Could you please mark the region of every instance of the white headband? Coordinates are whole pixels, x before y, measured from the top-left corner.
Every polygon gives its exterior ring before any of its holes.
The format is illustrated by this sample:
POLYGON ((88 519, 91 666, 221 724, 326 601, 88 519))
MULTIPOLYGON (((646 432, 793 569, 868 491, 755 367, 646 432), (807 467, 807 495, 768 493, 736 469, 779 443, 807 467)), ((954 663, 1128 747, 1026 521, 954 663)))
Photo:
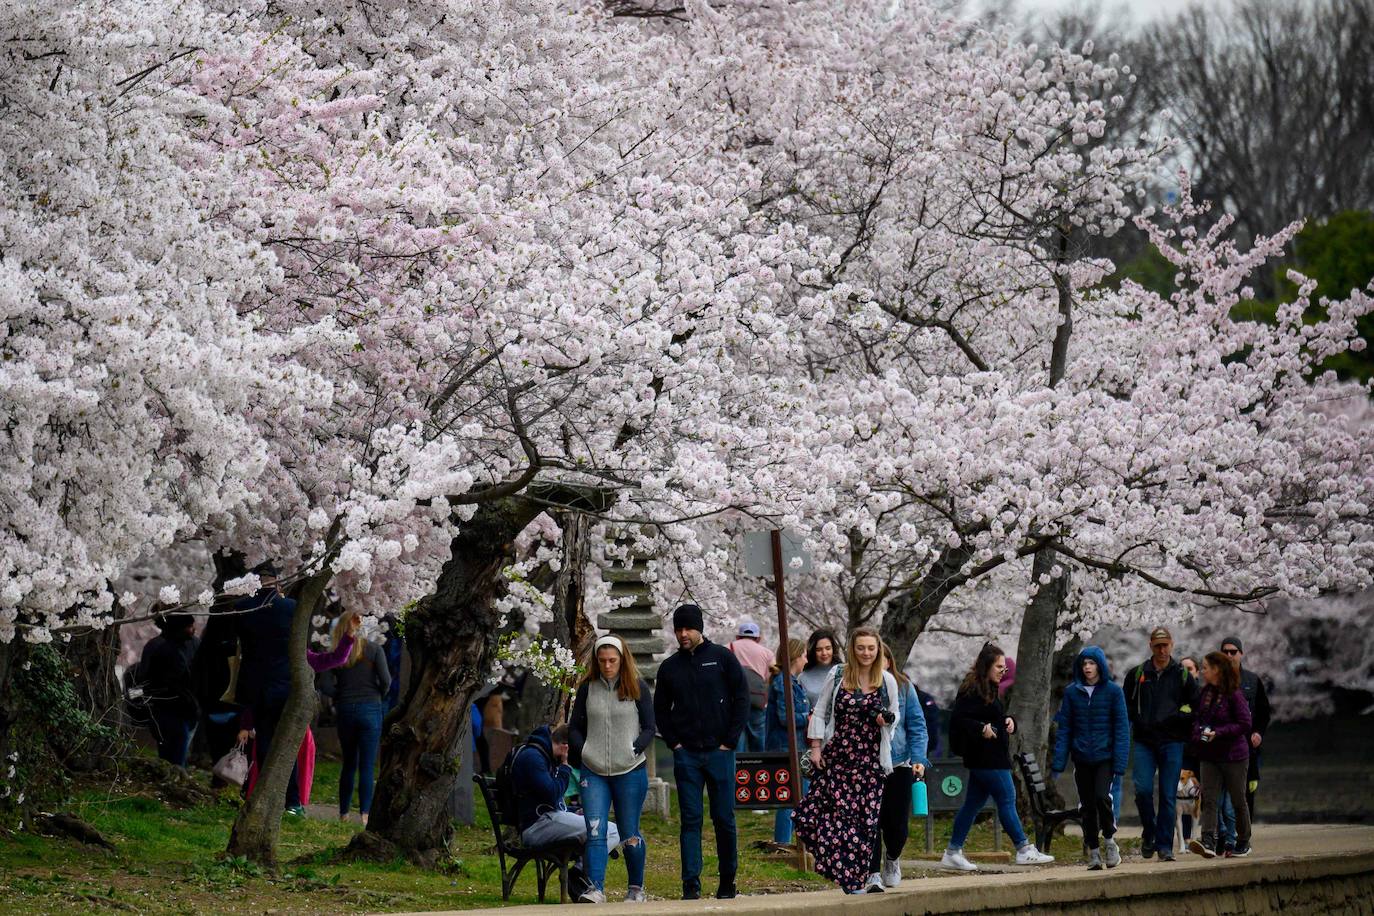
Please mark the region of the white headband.
POLYGON ((598 638, 595 643, 594 648, 594 655, 600 648, 609 646, 616 649, 623 657, 624 653, 624 648, 622 642, 618 637, 611 635, 607 635, 598 638))

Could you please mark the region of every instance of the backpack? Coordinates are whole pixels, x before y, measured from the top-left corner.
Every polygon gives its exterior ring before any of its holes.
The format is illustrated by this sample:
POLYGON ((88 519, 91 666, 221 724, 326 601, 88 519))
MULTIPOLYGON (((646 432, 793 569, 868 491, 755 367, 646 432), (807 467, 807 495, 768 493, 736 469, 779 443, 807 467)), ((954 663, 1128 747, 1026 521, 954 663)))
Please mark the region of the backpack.
POLYGON ((520 752, 532 747, 536 750, 550 763, 551 759, 542 746, 528 739, 511 749, 495 773, 494 784, 498 807, 502 813, 502 820, 513 826, 518 826, 519 817, 513 777, 513 766, 520 752))
POLYGON ((768 700, 768 684, 758 673, 748 666, 741 665, 749 692, 750 704, 753 709, 761 710, 766 708, 768 700))

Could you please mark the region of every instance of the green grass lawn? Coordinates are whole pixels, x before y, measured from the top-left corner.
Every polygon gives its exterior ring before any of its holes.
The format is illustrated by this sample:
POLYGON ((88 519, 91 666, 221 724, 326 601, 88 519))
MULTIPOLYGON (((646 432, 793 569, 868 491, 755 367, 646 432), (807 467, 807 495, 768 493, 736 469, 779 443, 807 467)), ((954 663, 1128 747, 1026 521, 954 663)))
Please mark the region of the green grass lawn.
MULTIPOLYGON (((115 854, 74 842, 26 834, 0 835, 0 911, 32 914, 92 912, 97 909, 154 913, 307 913, 455 909, 502 905, 499 873, 490 826, 479 799, 477 825, 456 828, 452 862, 440 871, 421 870, 401 861, 385 864, 329 864, 361 826, 330 820, 286 819, 282 833, 279 875, 267 875, 248 863, 222 858, 237 801, 228 792, 219 803, 182 810, 172 810, 139 786, 117 781, 111 785, 83 788, 67 810, 91 822, 116 848, 115 854)), ((772 814, 737 813, 741 850, 738 882, 741 893, 770 893, 831 887, 823 878, 796 870, 792 858, 763 854, 753 844, 771 839, 772 814)), ((647 892, 652 896, 674 899, 680 894, 676 812, 668 819, 647 815, 643 825, 648 848, 647 892)), ((320 761, 312 801, 329 804, 337 795, 338 763, 320 761)), ((717 871, 709 818, 705 829, 703 890, 713 893, 717 871)), ((522 873, 509 904, 537 903, 536 881, 532 868, 522 873)), ((608 898, 619 900, 627 883, 623 861, 611 861, 608 873, 608 898)), ((982 823, 969 840, 972 851, 991 848, 990 830, 982 823)), ((925 847, 921 824, 913 821, 907 855, 917 854, 925 847)), ((951 823, 947 815, 937 821, 936 849, 942 848, 951 823)), ((1077 844, 1061 840, 1056 853, 1077 844)))

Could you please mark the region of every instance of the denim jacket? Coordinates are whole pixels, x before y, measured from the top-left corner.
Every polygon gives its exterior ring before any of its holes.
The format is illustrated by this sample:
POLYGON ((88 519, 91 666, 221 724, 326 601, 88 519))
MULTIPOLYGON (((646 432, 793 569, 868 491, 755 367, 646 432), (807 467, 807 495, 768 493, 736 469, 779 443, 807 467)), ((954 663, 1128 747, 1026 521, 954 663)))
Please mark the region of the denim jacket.
POLYGON ((908 681, 898 692, 899 714, 891 740, 891 760, 895 766, 919 763, 925 766, 929 765, 927 758, 928 736, 924 710, 920 703, 914 686, 908 681))

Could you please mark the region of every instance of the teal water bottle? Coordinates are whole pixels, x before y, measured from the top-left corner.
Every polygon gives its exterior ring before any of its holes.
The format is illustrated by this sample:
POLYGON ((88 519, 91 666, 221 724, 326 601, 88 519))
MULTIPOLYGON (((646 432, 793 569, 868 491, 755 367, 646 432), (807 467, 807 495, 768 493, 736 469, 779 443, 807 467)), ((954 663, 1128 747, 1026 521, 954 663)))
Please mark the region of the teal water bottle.
POLYGON ((928 813, 928 808, 927 787, 923 778, 913 781, 912 792, 912 815, 919 817, 925 817, 928 813))

